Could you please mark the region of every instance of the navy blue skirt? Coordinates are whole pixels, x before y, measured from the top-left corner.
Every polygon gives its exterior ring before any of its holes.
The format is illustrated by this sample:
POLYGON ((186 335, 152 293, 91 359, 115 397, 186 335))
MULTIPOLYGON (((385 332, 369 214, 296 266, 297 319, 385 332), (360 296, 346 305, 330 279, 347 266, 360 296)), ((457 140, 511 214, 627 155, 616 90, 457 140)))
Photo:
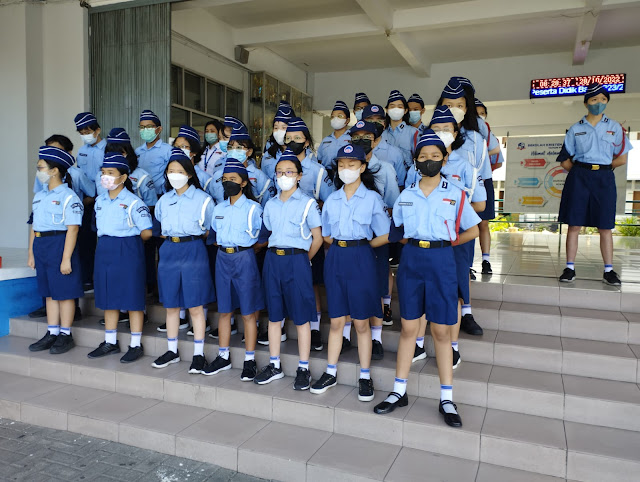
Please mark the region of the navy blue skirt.
POLYGON ((458 290, 458 298, 462 299, 464 304, 470 304, 470 279, 469 275, 471 250, 475 241, 471 241, 464 244, 452 247, 455 261, 456 275, 458 290))
POLYGON ((58 236, 38 237, 34 238, 33 250, 35 262, 38 288, 39 294, 43 297, 50 297, 54 300, 60 301, 79 298, 83 297, 82 274, 78 247, 75 248, 71 258, 71 273, 67 275, 61 274, 60 267, 64 250, 66 235, 56 235, 58 236))
POLYGON ((203 241, 199 239, 181 243, 174 243, 165 240, 159 250, 158 277, 158 285, 160 300, 166 308, 191 308, 206 305, 215 299, 207 252, 203 241))
POLYGON ((262 283, 256 260, 255 254, 252 248, 240 252, 229 254, 219 247, 217 257, 215 282, 219 313, 230 313, 239 308, 243 316, 249 315, 265 307, 262 283))
POLYGON ((495 218, 495 194, 494 187, 492 179, 485 179, 484 184, 487 195, 486 206, 484 211, 477 213, 482 220, 491 220, 495 218))
POLYGON ((379 292, 379 285, 376 270, 376 259, 373 248, 368 244, 358 246, 341 248, 335 245, 330 245, 324 264, 324 278, 330 319, 350 315, 353 319, 362 320, 372 317, 382 318, 382 305, 379 292))
POLYGON ((570 226, 580 226, 595 227, 601 229, 613 229, 615 225, 615 218, 617 194, 614 173, 610 170, 598 170, 594 171, 575 166, 568 172, 562 192, 559 214, 559 221, 570 226))
POLYGON ((376 276, 379 295, 381 298, 389 294, 389 280, 388 280, 390 269, 389 260, 390 244, 386 244, 377 248, 374 248, 374 252, 376 257, 376 276))
POLYGON ((403 255, 400 262, 397 274, 397 284, 399 296, 399 303, 402 319, 413 320, 420 318, 424 313, 429 321, 439 324, 454 325, 457 321, 457 281, 454 251, 452 247, 425 249, 408 244, 403 247, 403 255))
POLYGON ((146 273, 146 268, 143 243, 140 236, 120 237, 100 236, 98 240, 95 258, 94 278, 95 300, 96 307, 103 310, 143 311, 145 307, 146 273))
POLYGON ((302 325, 316 318, 315 294, 313 289, 311 267, 307 253, 303 253, 284 256, 280 256, 268 250, 266 254, 262 275, 266 302, 269 315, 269 320, 273 322, 279 322, 286 317, 292 319, 295 325, 302 325))

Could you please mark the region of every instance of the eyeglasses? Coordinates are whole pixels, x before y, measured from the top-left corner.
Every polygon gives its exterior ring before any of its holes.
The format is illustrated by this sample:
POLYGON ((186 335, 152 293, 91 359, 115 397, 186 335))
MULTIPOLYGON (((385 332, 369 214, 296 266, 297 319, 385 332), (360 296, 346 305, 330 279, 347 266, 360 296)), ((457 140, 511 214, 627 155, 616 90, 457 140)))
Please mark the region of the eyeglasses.
POLYGON ((298 173, 297 171, 293 171, 287 170, 289 171, 276 171, 276 177, 279 178, 283 176, 284 175, 287 177, 294 177, 298 175, 298 173))
POLYGON ((154 130, 158 127, 154 125, 139 125, 139 129, 154 129, 154 130))
POLYGON ((359 135, 351 136, 351 140, 354 141, 367 140, 374 141, 375 139, 374 135, 370 134, 365 134, 367 135, 357 136, 359 135))
POLYGON ((292 138, 290 137, 285 137, 285 143, 294 142, 299 143, 303 143, 307 140, 303 137, 301 136, 297 136, 292 138))

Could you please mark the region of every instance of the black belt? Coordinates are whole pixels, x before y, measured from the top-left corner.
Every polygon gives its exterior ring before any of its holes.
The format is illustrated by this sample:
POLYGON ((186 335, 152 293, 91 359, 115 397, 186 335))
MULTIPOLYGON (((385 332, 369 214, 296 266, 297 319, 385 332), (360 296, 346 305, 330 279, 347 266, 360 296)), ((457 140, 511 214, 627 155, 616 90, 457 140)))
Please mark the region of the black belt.
POLYGON ((451 246, 451 241, 430 241, 414 239, 409 239, 409 243, 414 246, 419 247, 425 249, 439 248, 451 246))
POLYGON ((219 249, 228 254, 238 253, 239 252, 254 248, 252 247, 254 246, 248 247, 224 247, 220 246, 219 249))
POLYGON ((574 165, 581 168, 595 171, 600 170, 612 170, 612 165, 606 165, 594 164, 586 163, 578 161, 575 161, 574 165))
POLYGON ((35 232, 35 237, 44 237, 55 236, 66 235, 67 231, 46 231, 44 232, 35 232))
POLYGON ((362 245, 366 245, 370 244, 368 240, 367 239, 353 240, 340 240, 334 239, 333 244, 338 246, 341 247, 353 247, 362 245))
POLYGON ((283 256, 301 254, 307 254, 308 252, 302 249, 296 248, 280 248, 272 247, 268 250, 273 253, 274 253, 279 256, 283 256))
POLYGON ((202 236, 185 236, 183 237, 170 237, 164 238, 167 240, 173 243, 180 243, 198 240, 202 240, 202 236))

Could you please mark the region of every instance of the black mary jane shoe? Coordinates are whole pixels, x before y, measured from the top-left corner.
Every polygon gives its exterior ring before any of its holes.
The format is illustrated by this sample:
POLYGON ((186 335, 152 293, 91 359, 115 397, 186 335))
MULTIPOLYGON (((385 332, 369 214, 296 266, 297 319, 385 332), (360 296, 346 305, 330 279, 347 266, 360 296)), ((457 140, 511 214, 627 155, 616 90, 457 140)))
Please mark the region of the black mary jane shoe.
POLYGON ((457 406, 453 402, 448 400, 443 400, 445 401, 440 401, 439 408, 439 412, 443 415, 446 424, 452 427, 461 427, 462 423, 460 415, 456 413, 447 413, 443 408, 444 405, 451 404, 457 411, 457 406))
POLYGON ((393 412, 397 407, 404 407, 408 405, 408 397, 406 393, 401 396, 395 392, 391 392, 389 396, 393 395, 397 397, 397 400, 394 402, 390 402, 384 401, 380 403, 374 407, 374 412, 377 414, 385 414, 393 412))

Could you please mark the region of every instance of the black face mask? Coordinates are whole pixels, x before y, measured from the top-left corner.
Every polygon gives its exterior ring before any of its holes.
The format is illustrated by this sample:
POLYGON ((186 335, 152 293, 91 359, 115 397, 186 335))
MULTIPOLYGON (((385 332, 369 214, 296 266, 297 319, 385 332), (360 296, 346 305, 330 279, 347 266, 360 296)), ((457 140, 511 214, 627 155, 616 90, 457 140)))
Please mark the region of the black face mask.
POLYGON ((360 140, 350 142, 353 145, 360 146, 364 151, 366 156, 367 155, 371 152, 372 148, 372 141, 368 139, 358 139, 360 140))
POLYGON ((376 133, 376 138, 381 136, 384 131, 385 128, 383 124, 376 122, 375 121, 376 133))
POLYGON ((292 141, 287 144, 287 146, 293 153, 296 156, 302 153, 305 148, 305 143, 300 143, 292 141))
POLYGON ((417 170, 424 176, 429 177, 433 177, 439 174, 441 170, 443 165, 443 161, 425 160, 427 161, 417 162, 415 163, 417 170))
POLYGON ((224 193, 224 198, 226 199, 230 197, 234 196, 240 193, 242 189, 241 185, 232 181, 224 181, 222 182, 224 193))

